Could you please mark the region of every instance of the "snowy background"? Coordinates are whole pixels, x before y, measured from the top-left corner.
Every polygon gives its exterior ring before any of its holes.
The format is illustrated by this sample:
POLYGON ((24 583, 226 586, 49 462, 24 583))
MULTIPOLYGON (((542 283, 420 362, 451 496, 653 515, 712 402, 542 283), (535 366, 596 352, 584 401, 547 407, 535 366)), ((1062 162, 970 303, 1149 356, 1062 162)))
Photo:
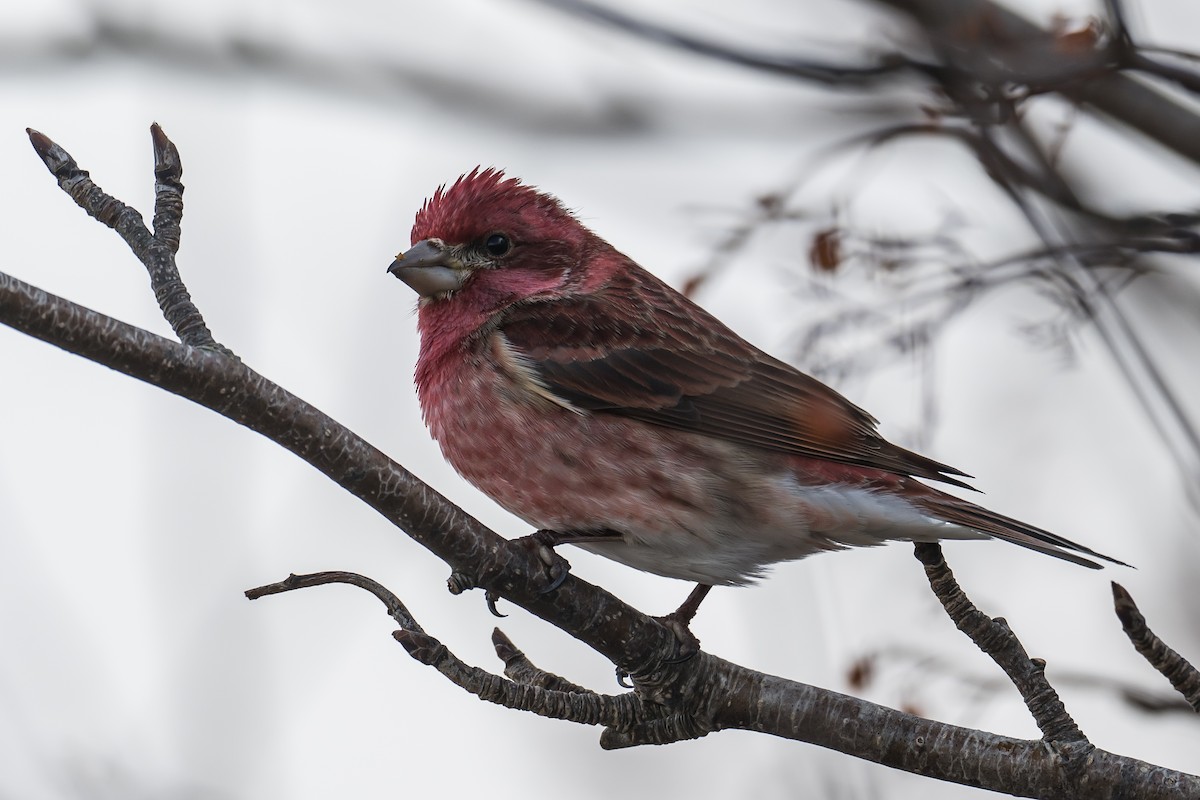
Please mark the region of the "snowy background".
MULTIPOLYGON (((143 272, 116 235, 86 217, 55 185, 25 139, 28 125, 59 141, 106 190, 148 214, 153 202, 149 123, 159 121, 181 150, 186 188, 180 270, 215 335, 254 368, 342 421, 507 537, 529 532, 452 473, 423 429, 411 380, 417 345, 411 291, 385 273, 425 196, 475 165, 496 165, 557 195, 609 241, 676 286, 694 274, 761 195, 806 178, 796 202, 815 213, 837 200, 856 225, 879 232, 936 230, 951 210, 966 217, 958 233, 982 256, 1006 252, 1029 233, 964 151, 917 141, 860 160, 830 158, 823 147, 871 127, 877 108, 841 95, 661 49, 520 0, 214 2, 45 0, 0 5, 0 269, 55 293, 168 336, 143 272)), ((482 595, 445 593, 446 566, 292 455, 212 413, 0 326, 0 798, 488 797, 726 797, 957 798, 983 794, 904 775, 805 745, 733 731, 667 747, 602 753, 597 731, 484 705, 410 659, 389 635, 394 626, 372 597, 347 587, 325 587, 247 603, 242 590, 301 572, 340 568, 368 574, 396 591, 426 627, 469 662, 499 672, 482 595)), ((1099 747, 1188 771, 1200 772, 1200 721, 1180 714, 1146 716, 1070 675, 1104 676, 1163 693, 1168 687, 1126 643, 1110 606, 1108 579, 1126 584, 1157 631, 1194 661, 1200 658, 1200 530, 1173 462, 1087 328, 1075 335, 1072 360, 1017 333, 1055 310, 1033 291, 996 294, 947 330, 936 351, 937 426, 921 428, 922 365, 901 362, 838 386, 881 419, 884 434, 974 474, 990 505, 1138 565, 1096 574, 997 543, 947 545, 947 557, 976 603, 1011 622, 1032 655, 1042 656, 1076 720, 1099 747)), ((758 588, 714 591, 693 627, 708 651, 753 668, 846 692, 851 664, 871 650, 900 649, 972 678, 1003 678, 939 610, 907 545, 783 564, 758 588)), ((697 299, 758 345, 794 359, 797 324, 821 308, 805 290, 807 235, 785 228, 763 233, 697 299)), ((847 55, 853 44, 888 40, 892 19, 851 3, 699 3, 678 1, 656 7, 658 18, 737 43, 847 55)), ((931 669, 894 657, 860 694, 948 721, 1030 739, 1038 734, 1014 691, 975 692, 931 669)), ((1183 269, 1140 282, 1121 297, 1193 415, 1200 414, 1195 355, 1200 338, 1200 283, 1183 269)), ((1084 167, 1127 159, 1125 171, 1095 170, 1125 207, 1200 207, 1197 170, 1150 145, 1080 126, 1064 154, 1084 167)), ((603 691, 616 691, 610 665, 582 646, 515 608, 499 625, 541 666, 603 691)), ((567 550, 575 571, 652 614, 674 609, 690 587, 567 550)), ((1196 46, 1200 8, 1183 0, 1140 10, 1138 28, 1159 45, 1196 46)), ((1090 2, 1025 2, 1032 18, 1097 13, 1090 2)))

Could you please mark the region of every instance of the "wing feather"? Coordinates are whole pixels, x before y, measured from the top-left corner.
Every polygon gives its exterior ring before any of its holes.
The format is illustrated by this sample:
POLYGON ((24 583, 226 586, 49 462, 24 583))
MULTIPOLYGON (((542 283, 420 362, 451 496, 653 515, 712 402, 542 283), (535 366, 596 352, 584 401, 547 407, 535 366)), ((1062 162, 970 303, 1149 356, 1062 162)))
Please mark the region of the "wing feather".
POLYGON ((498 322, 496 331, 534 368, 545 387, 574 406, 592 412, 617 414, 665 427, 696 432, 773 451, 921 477, 972 488, 954 477, 967 474, 889 443, 876 432, 876 419, 819 381, 762 352, 652 276, 640 270, 616 275, 605 288, 587 294, 512 306, 498 322))
POLYGON ((961 499, 947 495, 929 487, 914 488, 904 496, 928 514, 944 521, 974 529, 1020 546, 1094 569, 1099 569, 1101 565, 1084 556, 1089 556, 1122 566, 1130 565, 1058 535, 961 499))

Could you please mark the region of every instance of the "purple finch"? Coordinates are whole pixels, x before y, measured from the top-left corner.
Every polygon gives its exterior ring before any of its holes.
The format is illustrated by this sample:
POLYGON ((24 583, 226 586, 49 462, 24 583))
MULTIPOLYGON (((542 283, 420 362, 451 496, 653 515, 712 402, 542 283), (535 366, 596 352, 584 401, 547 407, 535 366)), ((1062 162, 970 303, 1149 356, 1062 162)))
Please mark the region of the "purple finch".
POLYGON ((830 388, 758 349, 586 228, 554 198, 492 169, 475 170, 435 193, 416 214, 411 245, 388 269, 419 294, 420 353, 415 376, 424 418, 447 460, 469 481, 528 524, 557 534, 551 543, 570 542, 639 569, 705 586, 752 583, 771 564, 821 552, 894 540, 999 539, 1095 569, 1091 557, 1122 563, 1046 531, 929 487, 917 477, 969 488, 958 470, 890 443, 877 434, 875 419, 830 388))

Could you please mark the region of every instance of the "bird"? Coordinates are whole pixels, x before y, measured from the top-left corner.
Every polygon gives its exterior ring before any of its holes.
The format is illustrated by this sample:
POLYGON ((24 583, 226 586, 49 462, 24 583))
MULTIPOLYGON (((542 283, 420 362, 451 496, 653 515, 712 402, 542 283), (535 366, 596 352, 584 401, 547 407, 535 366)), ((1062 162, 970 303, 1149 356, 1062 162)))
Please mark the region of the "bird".
MULTIPOLYGON (((541 548, 569 543, 649 573, 694 582, 697 588, 670 618, 686 627, 710 587, 753 584, 773 565, 815 554, 894 541, 929 542, 951 539, 998 539, 1087 567, 1125 563, 1063 537, 939 490, 924 480, 970 489, 967 473, 884 440, 874 417, 823 383, 756 347, 583 225, 558 199, 497 169, 477 167, 433 192, 416 213, 409 247, 387 269, 416 292, 420 346, 414 377, 423 418, 447 461, 469 482, 532 527, 541 548)), ((544 591, 558 587, 566 573, 562 569, 544 591)))

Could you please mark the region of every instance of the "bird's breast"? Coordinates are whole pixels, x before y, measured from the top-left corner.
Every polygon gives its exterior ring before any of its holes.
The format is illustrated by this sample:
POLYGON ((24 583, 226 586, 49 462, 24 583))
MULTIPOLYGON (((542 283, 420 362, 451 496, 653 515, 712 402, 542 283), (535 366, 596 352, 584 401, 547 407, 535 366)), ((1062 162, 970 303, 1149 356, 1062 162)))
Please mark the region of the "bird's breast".
POLYGON ((725 536, 759 521, 771 505, 762 488, 774 480, 741 448, 721 441, 662 428, 612 414, 581 412, 547 399, 491 345, 440 368, 423 370, 418 387, 426 422, 448 461, 460 474, 507 509, 535 527, 562 530, 617 530, 631 538, 657 539, 669 549, 694 550, 711 536, 725 536))
POLYGON ((839 547, 880 543, 888 538, 918 538, 932 523, 900 499, 854 480, 820 479, 801 470, 788 457, 690 432, 672 430, 614 414, 579 412, 543 397, 531 379, 493 342, 418 369, 419 393, 427 424, 448 461, 464 478, 533 527, 569 532, 613 530, 623 534, 622 542, 589 546, 592 550, 645 571, 703 583, 734 584, 752 581, 769 564, 839 547))

